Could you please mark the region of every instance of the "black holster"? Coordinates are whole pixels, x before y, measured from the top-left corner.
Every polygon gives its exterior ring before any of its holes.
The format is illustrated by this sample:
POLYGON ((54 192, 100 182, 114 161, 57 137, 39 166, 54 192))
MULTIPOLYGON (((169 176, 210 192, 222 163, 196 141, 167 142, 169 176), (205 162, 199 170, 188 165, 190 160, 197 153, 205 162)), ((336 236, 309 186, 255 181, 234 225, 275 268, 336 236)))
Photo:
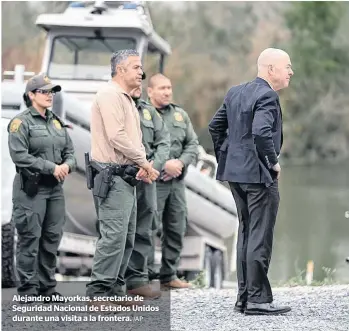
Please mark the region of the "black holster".
POLYGON ((20 171, 21 189, 30 197, 34 197, 38 194, 39 184, 41 177, 40 173, 33 173, 27 169, 20 171))
POLYGON ((139 170, 138 166, 130 165, 113 165, 101 166, 98 162, 94 161, 87 161, 86 156, 87 152, 85 155, 86 170, 88 169, 87 166, 91 167, 92 175, 86 174, 87 177, 92 176, 93 180, 93 195, 102 198, 106 198, 110 189, 113 184, 113 175, 121 177, 125 182, 134 187, 140 182, 135 178, 139 170))
POLYGON ((93 195, 100 198, 106 198, 108 194, 111 187, 112 187, 113 183, 112 177, 114 172, 113 167, 109 166, 108 166, 104 168, 95 176, 94 180, 93 191, 93 195))
POLYGON ((129 165, 125 167, 122 175, 121 176, 122 179, 130 185, 134 187, 137 186, 137 185, 140 181, 136 179, 136 176, 139 170, 139 168, 135 166, 131 165, 129 165))

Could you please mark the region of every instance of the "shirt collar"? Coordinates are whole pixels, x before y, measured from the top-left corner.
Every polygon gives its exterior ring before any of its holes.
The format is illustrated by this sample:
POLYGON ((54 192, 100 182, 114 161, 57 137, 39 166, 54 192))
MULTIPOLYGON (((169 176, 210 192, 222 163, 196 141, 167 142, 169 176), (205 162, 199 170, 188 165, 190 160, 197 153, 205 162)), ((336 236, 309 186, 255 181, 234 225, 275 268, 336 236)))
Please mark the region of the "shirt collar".
POLYGON ((158 111, 163 114, 165 112, 171 109, 171 104, 168 105, 160 108, 156 108, 157 110, 158 111))
MULTIPOLYGON (((38 116, 42 117, 42 116, 32 105, 30 108, 30 112, 32 116, 38 116)), ((52 114, 50 110, 48 109, 46 109, 45 115, 47 119, 48 119, 52 118, 52 114)))
POLYGON ((109 84, 114 87, 117 91, 124 94, 130 98, 132 99, 130 95, 116 82, 112 80, 109 80, 108 84, 109 84))

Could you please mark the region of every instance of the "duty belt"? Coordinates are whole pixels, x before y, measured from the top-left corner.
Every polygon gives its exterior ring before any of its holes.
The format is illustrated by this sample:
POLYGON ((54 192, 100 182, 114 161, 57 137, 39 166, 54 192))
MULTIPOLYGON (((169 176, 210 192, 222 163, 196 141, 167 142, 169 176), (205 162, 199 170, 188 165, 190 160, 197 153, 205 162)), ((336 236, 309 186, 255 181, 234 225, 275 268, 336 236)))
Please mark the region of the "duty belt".
POLYGON ((140 181, 136 179, 136 176, 139 170, 139 167, 134 165, 122 165, 106 163, 101 163, 94 161, 91 160, 90 163, 91 167, 97 172, 99 173, 103 171, 108 170, 109 175, 112 175, 119 176, 126 182, 132 186, 136 186, 139 182, 140 181))
POLYGON ((25 168, 18 169, 18 167, 16 167, 16 172, 20 174, 21 177, 22 175, 22 181, 25 183, 28 179, 30 177, 34 175, 38 176, 37 177, 37 185, 46 187, 51 188, 55 187, 59 183, 57 179, 52 175, 48 175, 40 174, 37 172, 32 172, 29 170, 25 168))
POLYGON ((98 173, 100 172, 107 167, 110 167, 112 170, 112 174, 118 176, 122 176, 127 167, 136 167, 133 165, 123 165, 108 163, 101 163, 91 160, 90 165, 91 163, 92 168, 94 168, 98 173))
POLYGON ((57 179, 52 175, 42 175, 42 173, 39 180, 39 184, 40 186, 49 187, 55 187, 59 183, 57 179))

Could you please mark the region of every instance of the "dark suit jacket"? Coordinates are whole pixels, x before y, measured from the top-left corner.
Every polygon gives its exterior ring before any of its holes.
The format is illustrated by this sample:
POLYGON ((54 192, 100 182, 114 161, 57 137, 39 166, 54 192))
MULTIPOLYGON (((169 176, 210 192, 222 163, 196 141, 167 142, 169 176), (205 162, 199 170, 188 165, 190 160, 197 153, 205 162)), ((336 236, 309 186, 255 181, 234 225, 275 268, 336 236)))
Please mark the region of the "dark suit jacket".
POLYGON ((217 175, 217 180, 241 183, 263 183, 268 186, 272 183, 276 176, 276 172, 271 169, 277 163, 283 140, 282 127, 282 114, 278 95, 265 80, 257 77, 255 80, 241 85, 232 87, 228 92, 221 107, 218 110, 209 124, 209 129, 212 139, 218 164, 217 175))

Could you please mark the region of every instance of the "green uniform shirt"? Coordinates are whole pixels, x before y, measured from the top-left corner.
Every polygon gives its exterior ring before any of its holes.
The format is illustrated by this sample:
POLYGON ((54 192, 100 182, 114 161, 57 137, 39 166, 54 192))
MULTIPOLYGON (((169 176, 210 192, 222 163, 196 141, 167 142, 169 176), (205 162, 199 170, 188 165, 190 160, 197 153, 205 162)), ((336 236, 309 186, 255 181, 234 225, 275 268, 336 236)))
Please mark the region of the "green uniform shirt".
POLYGON ((189 117, 187 113, 181 108, 174 104, 170 104, 170 105, 161 109, 158 109, 158 111, 162 117, 170 133, 171 138, 171 142, 170 153, 169 159, 178 159, 184 163, 184 167, 188 167, 196 158, 198 154, 198 139, 196 134, 194 130, 189 117))
POLYGON ((76 162, 74 154, 74 148, 70 137, 65 126, 59 118, 49 110, 46 110, 46 119, 42 117, 38 111, 34 107, 30 107, 10 121, 8 128, 9 136, 8 140, 10 155, 17 168, 28 168, 34 172, 38 172, 42 174, 54 174, 55 164, 59 165, 65 163, 69 166, 70 172, 75 170, 76 162))
POLYGON ((142 142, 145 148, 147 159, 154 161, 153 167, 159 171, 162 169, 165 163, 169 159, 170 145, 170 134, 166 126, 161 117, 154 107, 150 104, 141 99, 136 101, 136 105, 139 112, 142 134, 142 142))

